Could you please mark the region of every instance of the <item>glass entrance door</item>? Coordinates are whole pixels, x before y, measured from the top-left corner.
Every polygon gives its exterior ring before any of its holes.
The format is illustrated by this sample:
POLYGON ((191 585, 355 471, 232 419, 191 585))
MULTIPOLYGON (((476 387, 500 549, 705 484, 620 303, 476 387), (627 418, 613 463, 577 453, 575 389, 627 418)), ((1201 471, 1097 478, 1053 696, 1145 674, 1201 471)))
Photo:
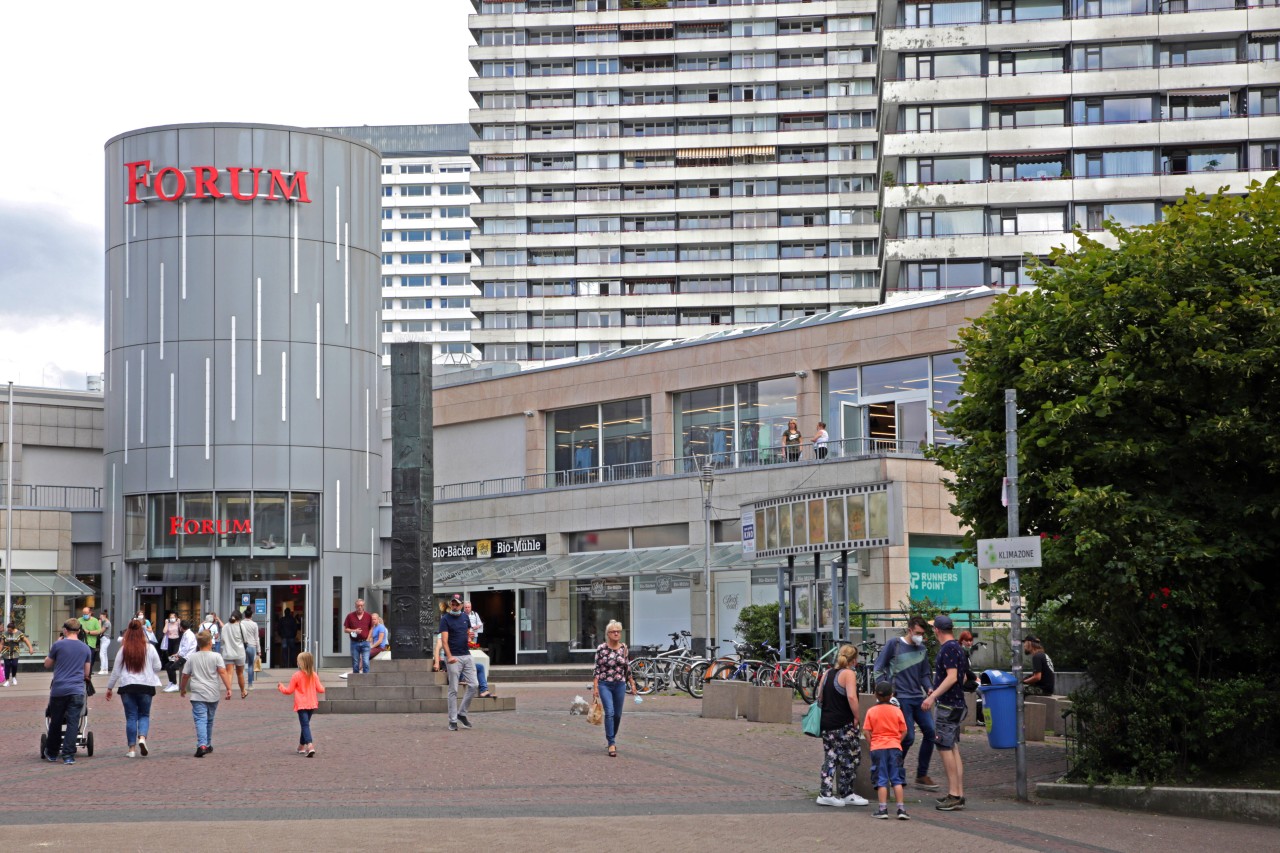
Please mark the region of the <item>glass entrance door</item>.
POLYGON ((233 602, 235 609, 252 620, 258 627, 259 634, 257 648, 261 657, 261 665, 264 669, 269 667, 270 644, 266 640, 272 636, 272 630, 269 600, 270 587, 266 586, 233 585, 233 602))
POLYGON ((259 648, 263 668, 276 667, 290 668, 296 665, 296 654, 307 649, 308 636, 307 623, 309 584, 305 582, 288 581, 261 583, 240 583, 231 585, 233 606, 242 613, 250 613, 259 630, 259 648))

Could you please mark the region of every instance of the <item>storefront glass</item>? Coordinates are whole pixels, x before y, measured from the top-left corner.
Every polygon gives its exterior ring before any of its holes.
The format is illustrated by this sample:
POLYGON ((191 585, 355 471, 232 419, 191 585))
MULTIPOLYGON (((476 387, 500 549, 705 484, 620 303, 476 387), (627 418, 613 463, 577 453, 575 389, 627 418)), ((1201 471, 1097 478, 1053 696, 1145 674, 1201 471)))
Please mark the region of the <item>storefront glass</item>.
POLYGON ((546 649, 546 589, 521 589, 519 593, 519 625, 520 651, 542 651, 546 649))
POLYGON ((146 538, 147 528, 146 495, 131 495, 125 497, 125 556, 132 559, 143 559, 146 555, 146 538))
POLYGON ((573 581, 570 598, 570 650, 593 652, 598 645, 605 641, 605 626, 614 619, 623 625, 623 641, 627 642, 630 623, 630 584, 628 578, 597 578, 590 580, 573 581))
POLYGON ((165 493, 150 496, 150 532, 149 553, 152 558, 172 558, 177 556, 177 536, 173 531, 173 519, 179 515, 177 494, 165 493))
POLYGON ((217 497, 217 519, 218 523, 217 550, 220 555, 249 555, 252 534, 244 532, 245 522, 251 519, 251 506, 250 493, 245 492, 220 493, 217 497))
POLYGON ((287 495, 283 493, 270 493, 258 492, 253 495, 253 552, 255 556, 278 556, 283 554, 288 540, 286 531, 287 517, 287 495))
POLYGON ((675 454, 677 458, 710 455, 717 466, 731 464, 731 455, 737 447, 735 432, 734 386, 721 386, 676 394, 673 414, 677 425, 675 454))
MULTIPOLYGON (((212 520, 214 516, 213 495, 207 492, 203 493, 184 494, 180 496, 180 513, 184 519, 199 521, 212 520)), ((209 556, 213 554, 214 536, 212 532, 199 532, 197 533, 183 533, 179 540, 180 555, 184 557, 209 556)), ((207 529, 201 524, 201 531, 207 529)))
POLYGON ((320 510, 320 495, 295 493, 290 496, 290 553, 295 556, 315 556, 317 552, 320 510))

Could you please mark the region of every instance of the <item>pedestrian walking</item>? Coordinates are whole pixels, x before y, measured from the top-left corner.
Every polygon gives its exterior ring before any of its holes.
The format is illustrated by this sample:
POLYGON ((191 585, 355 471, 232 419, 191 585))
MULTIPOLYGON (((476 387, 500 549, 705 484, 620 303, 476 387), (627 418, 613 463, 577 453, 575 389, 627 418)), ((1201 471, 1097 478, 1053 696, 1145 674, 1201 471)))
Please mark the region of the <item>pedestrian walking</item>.
POLYGON ((166 669, 169 685, 164 692, 177 692, 178 669, 173 666, 173 660, 178 654, 178 650, 183 633, 188 627, 185 622, 179 620, 175 611, 171 610, 166 612, 166 618, 157 631, 159 638, 159 650, 166 669))
POLYGON ((80 637, 89 647, 96 658, 100 638, 103 633, 102 624, 93 614, 92 608, 85 606, 79 621, 79 627, 80 637))
POLYGON ((441 617, 439 628, 442 649, 446 655, 449 688, 448 699, 449 731, 456 731, 461 727, 467 729, 473 728, 466 713, 478 690, 478 683, 475 664, 470 652, 468 640, 471 622, 463 611, 462 597, 456 593, 449 601, 449 608, 441 617), (466 689, 462 702, 458 702, 458 685, 460 680, 466 684, 466 689))
POLYGON ((70 619, 63 625, 62 638, 53 644, 44 662, 44 667, 54 671, 50 686, 50 699, 45 713, 48 723, 45 759, 51 762, 61 761, 69 766, 75 764, 79 724, 86 702, 85 686, 90 677, 93 655, 88 645, 79 639, 81 625, 78 619, 70 619))
POLYGON ((29 638, 23 633, 19 631, 15 622, 9 622, 6 630, 2 637, 3 653, 3 686, 16 686, 19 666, 20 644, 25 643, 29 654, 34 654, 34 647, 29 638))
POLYGON ((963 766, 959 749, 960 729, 967 711, 963 693, 963 685, 969 670, 968 657, 953 635, 954 627, 950 616, 943 614, 935 617, 932 624, 938 639, 942 644, 937 656, 935 667, 935 686, 920 706, 926 711, 937 705, 935 725, 935 742, 942 759, 948 782, 948 795, 940 799, 936 808, 941 811, 963 810, 966 806, 963 784, 963 766))
POLYGON ((902 711, 891 702, 894 693, 892 683, 888 681, 880 681, 875 688, 876 705, 867 712, 864 728, 868 735, 870 754, 872 765, 871 771, 872 781, 877 790, 878 808, 873 816, 879 819, 888 819, 887 801, 889 788, 892 787, 897 805, 897 818, 902 821, 910 819, 905 809, 903 788, 905 777, 902 765, 903 750, 901 742, 906 733, 906 723, 902 711))
POLYGON ((282 694, 294 696, 293 705, 300 724, 300 736, 297 754, 311 758, 316 754, 314 741, 310 725, 313 713, 318 709, 318 694, 326 692, 314 667, 314 656, 309 652, 301 652, 297 658, 298 669, 292 677, 288 686, 278 682, 277 687, 282 694))
POLYGON ((107 675, 109 671, 109 652, 112 642, 112 624, 108 616, 106 609, 100 611, 99 620, 101 631, 98 644, 100 667, 98 675, 107 675))
POLYGON ((820 777, 820 794, 816 801, 818 805, 840 807, 848 805, 865 806, 870 802, 854 792, 855 774, 860 763, 859 724, 860 718, 855 670, 858 654, 857 648, 850 644, 843 644, 837 653, 834 668, 827 672, 819 686, 818 699, 822 710, 820 725, 824 756, 820 777))
POLYGON ((252 691, 255 680, 255 672, 261 651, 261 644, 260 628, 253 619, 251 611, 247 610, 241 615, 240 624, 244 637, 246 648, 245 664, 248 689, 252 691))
POLYGON ((634 680, 631 674, 628 647, 621 642, 622 624, 614 619, 606 625, 606 641, 597 647, 593 677, 593 694, 602 703, 604 714, 604 726, 609 757, 617 757, 616 738, 620 723, 627 684, 635 692, 634 680))
POLYGON ((193 720, 196 732, 197 746, 194 757, 201 758, 213 751, 212 738, 216 711, 223 695, 218 686, 219 679, 225 688, 225 699, 231 699, 231 679, 221 655, 212 651, 212 634, 202 630, 197 636, 197 651, 184 661, 179 695, 186 696, 190 691, 193 720))
POLYGON ((165 661, 166 671, 170 679, 169 685, 165 688, 163 692, 179 692, 178 677, 181 673, 186 660, 197 651, 197 637, 187 620, 180 620, 179 624, 180 638, 176 641, 169 640, 170 651, 166 653, 167 657, 165 661))
POLYGON ((133 619, 126 627, 106 689, 105 698, 109 703, 114 691, 119 693, 125 716, 127 746, 126 758, 146 757, 149 753, 147 738, 149 732, 150 714, 153 697, 161 684, 158 674, 162 667, 159 655, 147 639, 143 623, 133 619))
POLYGON ((247 656, 246 651, 248 640, 240 624, 240 611, 233 610, 221 633, 222 641, 222 655, 230 675, 230 670, 233 666, 242 699, 247 698, 246 679, 245 672, 247 656))

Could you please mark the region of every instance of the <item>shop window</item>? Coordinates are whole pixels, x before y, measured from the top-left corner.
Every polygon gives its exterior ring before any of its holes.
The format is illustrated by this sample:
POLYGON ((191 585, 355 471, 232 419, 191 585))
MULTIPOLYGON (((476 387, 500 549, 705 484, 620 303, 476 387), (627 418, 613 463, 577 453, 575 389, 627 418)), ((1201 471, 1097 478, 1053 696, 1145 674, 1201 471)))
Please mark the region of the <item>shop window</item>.
POLYGON ((605 638, 605 629, 609 622, 616 620, 623 625, 623 643, 627 642, 631 600, 630 585, 627 578, 596 578, 589 580, 575 581, 570 596, 570 649, 592 652, 605 638))
POLYGON ((146 495, 133 495, 125 497, 125 557, 132 559, 144 559, 146 555, 146 534, 147 530, 146 509, 146 495))
POLYGON ((151 495, 149 553, 152 558, 172 558, 177 556, 177 534, 172 531, 178 515, 178 502, 176 494, 151 495))
MULTIPOLYGON (((207 527, 203 523, 214 519, 214 505, 212 493, 206 492, 180 495, 180 513, 184 520, 184 525, 189 521, 199 522, 199 532, 183 532, 180 537, 179 546, 182 557, 209 556, 213 554, 214 538, 212 524, 207 527)), ((195 529, 190 525, 186 525, 187 530, 195 529)))
POLYGON ((251 498, 248 492, 218 494, 217 499, 217 550, 220 555, 249 555, 251 542, 251 498))
POLYGON ((320 496, 316 494, 295 494, 290 495, 290 521, 289 526, 290 550, 291 556, 315 556, 318 551, 318 540, 320 509, 320 496))
POLYGON ((252 537, 254 554, 264 556, 279 556, 283 554, 287 541, 286 523, 287 519, 286 506, 287 496, 283 493, 255 493, 253 504, 253 533, 252 537))
POLYGON ((624 550, 630 547, 629 531, 626 527, 569 533, 569 553, 624 550))
POLYGON ((519 593, 519 651, 542 651, 546 649, 546 589, 521 589, 519 593))
POLYGON ((689 526, 685 523, 670 524, 636 527, 632 529, 632 548, 647 548, 689 545, 689 526))

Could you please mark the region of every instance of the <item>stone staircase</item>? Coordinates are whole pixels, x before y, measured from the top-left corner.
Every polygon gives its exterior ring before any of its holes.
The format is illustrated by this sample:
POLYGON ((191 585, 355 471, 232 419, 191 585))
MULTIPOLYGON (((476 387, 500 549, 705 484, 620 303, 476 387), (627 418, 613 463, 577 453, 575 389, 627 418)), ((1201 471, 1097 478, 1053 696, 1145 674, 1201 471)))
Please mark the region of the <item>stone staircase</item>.
MULTIPOLYGON (((351 674, 344 685, 327 687, 326 692, 320 695, 318 713, 326 714, 409 713, 448 713, 448 676, 443 672, 432 672, 430 660, 375 660, 370 663, 370 673, 362 675, 351 674)), ((517 710, 515 697, 507 696, 483 698, 477 696, 472 701, 468 713, 517 710)))

